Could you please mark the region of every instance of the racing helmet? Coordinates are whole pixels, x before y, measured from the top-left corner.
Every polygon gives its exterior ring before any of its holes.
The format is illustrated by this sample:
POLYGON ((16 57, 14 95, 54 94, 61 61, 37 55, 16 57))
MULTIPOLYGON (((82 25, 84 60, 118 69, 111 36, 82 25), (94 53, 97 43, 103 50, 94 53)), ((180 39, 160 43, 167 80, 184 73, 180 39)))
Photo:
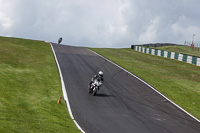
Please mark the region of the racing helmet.
POLYGON ((99 71, 98 74, 99 77, 103 77, 103 72, 101 71, 99 71))

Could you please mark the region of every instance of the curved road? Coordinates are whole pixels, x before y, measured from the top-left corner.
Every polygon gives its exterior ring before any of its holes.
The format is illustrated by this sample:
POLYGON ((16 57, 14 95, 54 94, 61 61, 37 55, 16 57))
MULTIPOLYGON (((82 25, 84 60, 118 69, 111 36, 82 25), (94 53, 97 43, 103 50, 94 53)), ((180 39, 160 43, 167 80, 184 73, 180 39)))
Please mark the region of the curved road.
POLYGON ((85 48, 70 46, 53 44, 54 49, 61 69, 73 115, 75 119, 81 127, 86 133, 200 133, 200 123, 175 106, 149 87, 123 70, 85 48), (99 70, 103 70, 105 82, 95 98, 88 93, 88 84, 91 79, 99 70))

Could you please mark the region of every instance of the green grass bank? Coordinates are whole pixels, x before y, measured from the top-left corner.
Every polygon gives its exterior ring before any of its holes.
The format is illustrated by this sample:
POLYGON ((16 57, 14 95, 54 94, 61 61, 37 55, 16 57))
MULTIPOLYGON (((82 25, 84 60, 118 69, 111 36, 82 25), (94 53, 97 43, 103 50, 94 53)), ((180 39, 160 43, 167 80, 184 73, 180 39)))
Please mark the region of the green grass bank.
POLYGON ((135 51, 131 49, 121 49, 101 48, 92 48, 90 49, 102 55, 107 58, 126 69, 139 77, 151 85, 177 104, 200 120, 200 118, 200 81, 200 67, 182 62, 166 58, 145 54, 135 51))
POLYGON ((59 96, 62 96, 62 92, 61 87, 59 74, 57 68, 50 45, 44 42, 40 41, 36 41, 24 39, 12 38, 4 37, 0 37, 0 132, 2 133, 17 132, 21 133, 26 132, 53 132, 72 133, 76 133, 80 132, 76 127, 70 117, 65 104, 62 100, 61 104, 57 104, 57 100, 59 96))

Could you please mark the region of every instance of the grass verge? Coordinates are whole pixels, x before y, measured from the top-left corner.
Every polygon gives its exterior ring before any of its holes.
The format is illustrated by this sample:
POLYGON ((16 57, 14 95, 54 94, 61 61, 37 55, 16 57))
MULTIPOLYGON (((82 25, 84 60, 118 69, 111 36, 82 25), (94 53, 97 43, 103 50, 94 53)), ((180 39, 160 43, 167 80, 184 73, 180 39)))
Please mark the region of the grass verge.
POLYGON ((10 38, 4 37, 0 37, 0 132, 21 132, 62 132, 73 133, 80 132, 76 127, 69 115, 66 108, 64 101, 61 102, 61 104, 57 104, 58 97, 62 95, 60 80, 58 72, 51 49, 50 45, 44 42, 40 41, 36 41, 24 39, 10 38))
POLYGON ((136 75, 151 85, 162 93, 180 106, 200 120, 200 110, 199 112, 200 106, 200 67, 182 62, 166 58, 145 54, 135 51, 131 49, 118 49, 98 48, 92 48, 90 49, 102 55, 136 75))

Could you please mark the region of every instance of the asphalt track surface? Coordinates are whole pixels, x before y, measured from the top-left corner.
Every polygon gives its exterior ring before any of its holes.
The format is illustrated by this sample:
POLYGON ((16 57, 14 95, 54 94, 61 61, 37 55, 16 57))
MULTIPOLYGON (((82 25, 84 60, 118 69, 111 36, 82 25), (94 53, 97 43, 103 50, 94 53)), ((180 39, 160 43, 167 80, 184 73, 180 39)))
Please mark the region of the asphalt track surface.
POLYGON ((61 69, 72 112, 75 119, 83 130, 87 133, 200 133, 200 123, 188 115, 142 82, 128 73, 87 49, 86 48, 62 45, 53 44, 54 49, 61 69), (88 92, 88 84, 92 77, 101 69, 104 73, 104 78, 105 82, 96 96, 91 96, 88 92))

